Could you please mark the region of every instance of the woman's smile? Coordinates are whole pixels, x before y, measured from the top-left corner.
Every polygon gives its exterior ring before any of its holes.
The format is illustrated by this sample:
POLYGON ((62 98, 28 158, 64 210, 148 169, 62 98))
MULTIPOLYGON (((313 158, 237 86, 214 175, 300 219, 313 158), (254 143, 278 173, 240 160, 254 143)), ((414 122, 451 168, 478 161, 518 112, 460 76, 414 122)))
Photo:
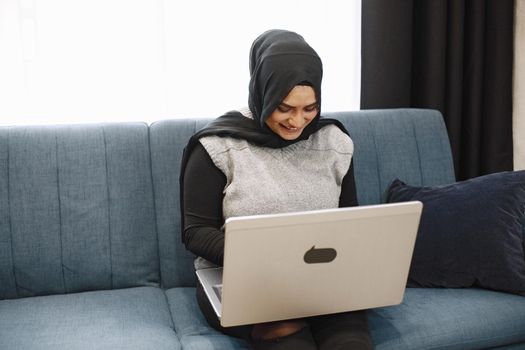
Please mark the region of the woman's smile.
POLYGON ((305 127, 315 118, 318 113, 318 105, 314 90, 311 86, 305 85, 296 85, 268 118, 265 122, 271 130, 285 140, 293 140, 298 138, 302 133, 305 127))
POLYGON ((286 131, 290 133, 294 133, 298 131, 299 129, 295 127, 286 126, 286 125, 281 124, 279 125, 285 129, 285 131, 286 131))

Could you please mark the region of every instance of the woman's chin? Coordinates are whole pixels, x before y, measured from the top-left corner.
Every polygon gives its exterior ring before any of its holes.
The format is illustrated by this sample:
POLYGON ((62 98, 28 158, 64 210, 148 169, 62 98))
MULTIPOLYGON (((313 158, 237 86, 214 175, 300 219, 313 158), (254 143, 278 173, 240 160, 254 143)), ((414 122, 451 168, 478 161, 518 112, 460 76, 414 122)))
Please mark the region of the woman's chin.
POLYGON ((301 133, 301 131, 291 132, 282 132, 282 131, 278 133, 280 137, 285 140, 292 141, 300 137, 301 133))

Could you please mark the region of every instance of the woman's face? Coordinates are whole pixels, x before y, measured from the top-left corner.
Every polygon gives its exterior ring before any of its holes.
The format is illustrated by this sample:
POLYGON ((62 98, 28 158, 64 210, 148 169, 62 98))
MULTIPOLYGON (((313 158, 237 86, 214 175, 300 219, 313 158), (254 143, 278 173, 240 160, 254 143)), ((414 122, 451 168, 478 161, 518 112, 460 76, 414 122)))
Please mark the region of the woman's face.
POLYGON ((298 138, 309 123, 316 117, 318 110, 318 103, 316 98, 314 89, 310 86, 296 85, 290 92, 269 117, 265 122, 271 130, 285 140, 293 140, 298 138))

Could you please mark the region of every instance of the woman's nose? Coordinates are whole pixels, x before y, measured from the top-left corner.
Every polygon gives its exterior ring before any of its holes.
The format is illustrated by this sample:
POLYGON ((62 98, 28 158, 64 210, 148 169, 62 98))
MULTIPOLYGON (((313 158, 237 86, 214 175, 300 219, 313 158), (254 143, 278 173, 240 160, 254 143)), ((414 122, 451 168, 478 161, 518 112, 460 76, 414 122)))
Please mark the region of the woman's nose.
POLYGON ((304 119, 303 112, 297 112, 299 113, 295 113, 288 121, 291 127, 295 127, 297 128, 301 127, 304 123, 305 117, 304 119))

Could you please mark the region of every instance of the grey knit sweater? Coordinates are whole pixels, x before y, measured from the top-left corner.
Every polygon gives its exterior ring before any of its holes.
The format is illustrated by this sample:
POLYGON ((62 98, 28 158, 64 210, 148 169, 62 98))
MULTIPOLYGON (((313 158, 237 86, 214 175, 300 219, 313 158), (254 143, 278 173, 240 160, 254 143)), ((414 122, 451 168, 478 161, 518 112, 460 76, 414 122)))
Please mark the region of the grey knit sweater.
MULTIPOLYGON (((200 141, 212 160, 215 166, 225 174, 226 180, 223 201, 223 215, 225 220, 229 217, 334 208, 338 207, 343 179, 348 172, 353 154, 353 141, 335 125, 330 125, 321 129, 306 140, 300 141, 284 148, 270 148, 257 146, 246 141, 227 137, 209 136, 201 138, 200 141)), ((195 261, 196 270, 217 266, 199 256, 195 261)))
POLYGON ((246 141, 227 137, 210 136, 199 139, 215 164, 225 175, 227 180, 224 191, 223 208, 224 219, 235 216, 290 212, 338 207, 342 181, 349 168, 353 152, 353 141, 335 125, 330 125, 321 129, 307 139, 283 148, 269 148, 256 146, 246 141))

